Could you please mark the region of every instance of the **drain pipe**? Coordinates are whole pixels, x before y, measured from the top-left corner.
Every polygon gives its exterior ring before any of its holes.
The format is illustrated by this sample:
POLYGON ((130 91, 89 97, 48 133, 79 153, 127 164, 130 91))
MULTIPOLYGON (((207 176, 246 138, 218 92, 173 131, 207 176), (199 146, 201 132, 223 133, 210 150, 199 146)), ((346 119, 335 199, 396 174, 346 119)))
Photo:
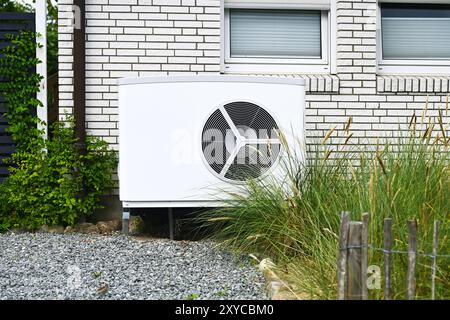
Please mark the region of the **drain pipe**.
MULTIPOLYGON (((73 41, 73 104, 73 113, 75 124, 75 135, 77 139, 76 147, 80 155, 86 155, 87 151, 86 144, 85 107, 85 24, 85 0, 74 0, 73 5, 74 18, 73 41)), ((86 196, 86 188, 84 178, 82 182, 83 187, 78 197, 82 199, 86 196)), ((85 217, 84 215, 80 217, 81 222, 85 222, 85 217)), ((79 174, 79 167, 75 169, 79 174)))

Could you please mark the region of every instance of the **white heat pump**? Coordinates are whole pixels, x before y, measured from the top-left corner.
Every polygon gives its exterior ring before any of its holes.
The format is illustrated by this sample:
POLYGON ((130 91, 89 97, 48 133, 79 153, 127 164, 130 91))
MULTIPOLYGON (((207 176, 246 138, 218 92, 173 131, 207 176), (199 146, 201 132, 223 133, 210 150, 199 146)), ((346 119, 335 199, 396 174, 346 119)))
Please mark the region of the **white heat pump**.
POLYGON ((119 79, 119 172, 120 198, 125 208, 142 207, 200 207, 217 206, 233 191, 238 192, 240 185, 249 179, 266 179, 270 176, 283 178, 282 158, 286 156, 286 143, 293 153, 301 154, 300 146, 304 138, 304 117, 305 101, 303 80, 269 77, 219 76, 179 76, 132 78, 119 79))

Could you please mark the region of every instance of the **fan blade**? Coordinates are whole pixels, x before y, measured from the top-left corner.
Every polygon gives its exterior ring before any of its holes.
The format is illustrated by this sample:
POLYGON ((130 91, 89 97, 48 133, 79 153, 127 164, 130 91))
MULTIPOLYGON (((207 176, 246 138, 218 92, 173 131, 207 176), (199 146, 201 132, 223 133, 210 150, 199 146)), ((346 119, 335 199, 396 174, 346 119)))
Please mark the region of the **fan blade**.
POLYGON ((246 139, 244 140, 245 144, 281 144, 281 141, 278 139, 246 139))
POLYGON ((227 112, 226 111, 224 107, 225 106, 222 106, 219 108, 223 116, 227 122, 238 141, 242 140, 242 136, 240 134, 237 128, 227 112))
POLYGON ((220 175, 224 177, 226 173, 234 161, 239 151, 243 145, 240 143, 238 143, 231 154, 230 155, 220 173, 220 175))

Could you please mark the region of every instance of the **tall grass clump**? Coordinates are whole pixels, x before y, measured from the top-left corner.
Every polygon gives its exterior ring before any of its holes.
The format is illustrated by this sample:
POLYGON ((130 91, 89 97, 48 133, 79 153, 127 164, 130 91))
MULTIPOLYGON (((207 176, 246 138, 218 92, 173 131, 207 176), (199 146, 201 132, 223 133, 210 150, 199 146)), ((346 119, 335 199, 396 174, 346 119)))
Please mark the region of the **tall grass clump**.
MULTIPOLYGON (((226 206, 209 211, 199 216, 203 226, 226 246, 240 252, 252 253, 260 257, 270 257, 275 261, 280 275, 288 280, 294 290, 315 299, 335 299, 337 295, 337 276, 338 234, 341 211, 351 211, 355 220, 359 220, 362 212, 370 213, 370 244, 376 248, 383 248, 383 220, 389 216, 393 222, 393 250, 407 251, 407 221, 415 218, 418 222, 418 244, 420 253, 431 253, 433 220, 441 221, 439 254, 450 254, 450 151, 450 139, 447 126, 443 123, 442 113, 433 119, 422 117, 422 125, 418 124, 418 119, 413 115, 408 135, 395 138, 387 138, 373 146, 353 145, 349 119, 344 131, 346 135, 345 142, 339 145, 329 143, 335 133, 330 129, 324 140, 309 146, 304 157, 298 157, 290 153, 283 163, 288 174, 286 180, 281 182, 275 177, 259 180, 251 180, 238 192, 231 194, 226 206)), ((394 298, 403 300, 406 296, 406 282, 407 254, 394 254, 392 281, 394 298)), ((431 257, 419 256, 416 276, 417 286, 416 295, 419 300, 431 297, 431 257)), ((437 299, 450 298, 450 259, 438 257, 437 288, 437 299)), ((381 250, 369 249, 369 265, 377 265, 383 270, 383 254, 381 250)), ((383 290, 369 290, 370 298, 382 298, 383 290)))

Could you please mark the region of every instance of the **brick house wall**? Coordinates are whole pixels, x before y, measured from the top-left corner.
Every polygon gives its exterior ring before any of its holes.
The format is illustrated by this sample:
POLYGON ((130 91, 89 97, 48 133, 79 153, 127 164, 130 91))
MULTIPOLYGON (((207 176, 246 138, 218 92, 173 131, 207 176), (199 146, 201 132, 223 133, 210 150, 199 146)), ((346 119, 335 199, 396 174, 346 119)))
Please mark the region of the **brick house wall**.
MULTIPOLYGON (((118 77, 210 73, 217 74, 221 72, 221 0, 86 0, 86 92, 87 129, 91 134, 102 137, 117 149, 118 125, 117 81, 118 77)), ((420 115, 428 100, 428 114, 436 116, 439 108, 444 107, 450 88, 450 76, 394 76, 377 74, 377 0, 335 0, 331 8, 336 11, 335 22, 336 34, 330 36, 336 41, 335 74, 285 74, 277 76, 300 77, 306 79, 307 87, 306 129, 308 137, 323 137, 330 128, 336 126, 335 144, 345 136, 343 129, 348 117, 352 117, 353 143, 373 143, 377 138, 396 133, 400 130, 407 130, 407 124, 413 114, 420 115)), ((72 67, 73 30, 70 26, 73 18, 72 0, 59 0, 59 42, 60 116, 72 111, 73 72, 72 67)))

